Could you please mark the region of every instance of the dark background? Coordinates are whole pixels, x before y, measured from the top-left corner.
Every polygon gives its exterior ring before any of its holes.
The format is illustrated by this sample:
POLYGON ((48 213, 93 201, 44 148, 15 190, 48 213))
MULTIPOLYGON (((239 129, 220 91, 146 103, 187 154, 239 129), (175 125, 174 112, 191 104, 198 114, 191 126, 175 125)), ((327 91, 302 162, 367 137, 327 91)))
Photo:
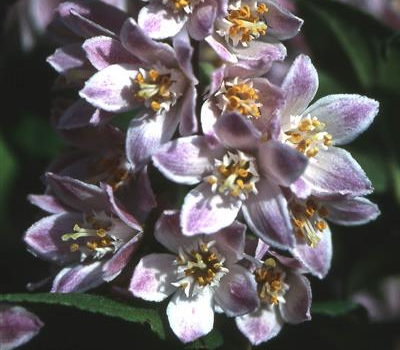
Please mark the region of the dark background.
MULTIPOLYGON (((309 43, 312 57, 319 71, 321 83, 320 95, 345 92, 365 94, 381 101, 381 111, 372 127, 348 148, 360 162, 377 188, 371 199, 379 204, 382 214, 376 222, 360 227, 349 228, 332 226, 334 249, 333 266, 328 276, 323 282, 311 277, 314 301, 347 301, 355 292, 366 289, 379 296, 379 285, 386 276, 400 275, 400 238, 399 219, 400 192, 399 141, 400 53, 398 36, 368 17, 342 6, 329 6, 327 1, 303 1, 300 5, 301 14, 306 20, 303 31, 309 43), (332 27, 330 20, 340 25, 332 27)), ((0 54, 1 114, 0 141, 0 270, 1 274, 0 293, 26 292, 26 283, 40 281, 51 273, 49 266, 27 252, 22 241, 23 232, 43 214, 27 202, 26 197, 28 193, 41 193, 44 188, 40 178, 47 165, 64 147, 50 127, 49 119, 52 97, 51 86, 56 75, 44 60, 55 48, 44 41, 28 54, 18 50, 18 35, 8 33, 2 40, 0 54)), ((24 304, 44 321, 45 326, 37 337, 22 349, 91 349, 157 347, 176 349, 182 346, 170 335, 167 343, 159 341, 146 325, 139 325, 108 317, 54 305, 24 304)), ((314 314, 311 322, 296 326, 286 325, 280 335, 260 348, 272 349, 400 349, 400 323, 393 320, 371 324, 364 309, 358 309, 335 317, 314 314)), ((216 325, 223 335, 226 349, 244 349, 247 345, 231 321, 217 315, 216 325)), ((7 7, 12 1, 0 4, 0 22, 3 23, 7 7)), ((112 293, 106 285, 99 293, 112 293)), ((46 285, 38 291, 47 291, 50 285, 46 285)), ((124 285, 123 277, 119 282, 124 285)))

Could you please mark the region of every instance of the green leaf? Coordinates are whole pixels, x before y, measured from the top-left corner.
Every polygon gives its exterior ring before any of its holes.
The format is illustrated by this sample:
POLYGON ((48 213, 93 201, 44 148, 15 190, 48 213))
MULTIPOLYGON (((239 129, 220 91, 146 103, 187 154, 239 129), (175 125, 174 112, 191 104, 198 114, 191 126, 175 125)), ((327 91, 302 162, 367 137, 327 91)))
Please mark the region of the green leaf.
POLYGON ((51 127, 50 123, 47 119, 36 116, 25 115, 20 121, 13 132, 13 138, 18 145, 20 147, 27 153, 34 156, 37 156, 51 159, 60 153, 62 143, 61 143, 60 139, 51 127))
POLYGON ((223 338, 221 333, 216 329, 215 329, 210 332, 210 333, 196 341, 186 346, 186 349, 206 349, 213 350, 218 348, 222 346, 223 344, 223 338))
MULTIPOLYGON (((381 80, 382 70, 387 64, 387 46, 394 36, 394 32, 371 16, 362 12, 351 6, 334 1, 318 0, 301 0, 299 6, 301 15, 305 20, 304 31, 316 58, 327 67, 331 66, 339 76, 351 83, 351 79, 355 76, 357 81, 365 90, 375 86, 381 80)), ((396 62, 398 68, 400 63, 396 62)))
MULTIPOLYGON (((0 208, 7 208, 6 203, 13 179, 15 178, 15 174, 17 170, 17 162, 15 157, 7 146, 5 141, 0 134, 0 169, 1 167, 0 176, 0 208)), ((0 213, 0 219, 3 219, 3 215, 7 215, 6 214, 3 209, 0 213)))
POLYGON ((334 317, 343 315, 348 313, 360 307, 355 303, 347 301, 328 301, 326 302, 314 302, 311 310, 312 314, 326 315, 334 317))
POLYGON ((4 302, 21 303, 30 303, 53 304, 77 308, 77 309, 94 313, 99 313, 106 316, 115 317, 131 322, 138 323, 147 323, 150 327, 161 339, 165 339, 165 331, 159 313, 155 309, 143 308, 139 308, 129 304, 113 300, 105 297, 88 294, 74 293, 67 294, 59 293, 37 293, 33 294, 8 294, 0 295, 0 301, 4 302))

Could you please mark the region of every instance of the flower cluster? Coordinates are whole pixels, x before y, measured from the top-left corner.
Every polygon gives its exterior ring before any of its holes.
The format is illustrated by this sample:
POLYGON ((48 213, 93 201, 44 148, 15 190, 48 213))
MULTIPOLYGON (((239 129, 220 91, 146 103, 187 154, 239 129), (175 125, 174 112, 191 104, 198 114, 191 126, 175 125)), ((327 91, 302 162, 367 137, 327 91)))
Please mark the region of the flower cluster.
POLYGON ((49 166, 44 177, 46 188, 44 195, 29 195, 29 200, 49 214, 27 229, 25 241, 30 252, 59 266, 51 290, 55 292, 83 292, 115 279, 129 265, 134 268, 128 288, 132 296, 153 302, 169 299, 166 311, 171 329, 183 343, 190 342, 212 331, 215 312, 234 318, 238 328, 254 345, 277 336, 284 322, 296 324, 310 319, 311 289, 306 272, 323 279, 328 273, 332 257, 331 233, 328 222, 344 225, 360 225, 374 219, 380 214, 377 206, 364 197, 373 191, 370 180, 348 151, 341 148, 367 129, 378 112, 378 101, 354 94, 332 95, 313 101, 318 89, 318 75, 308 55, 295 58, 281 86, 271 84, 266 75, 274 62, 285 60, 286 50, 281 41, 296 36, 304 22, 273 0, 135 0, 127 11, 102 1, 63 2, 58 7, 51 28, 61 45, 47 60, 59 74, 54 86, 58 94, 53 104, 52 123, 57 133, 71 147, 49 166), (220 63, 211 74, 207 87, 199 73, 200 61, 206 59, 205 50, 220 63), (159 189, 159 182, 168 180, 185 195, 182 203, 159 189), (156 241, 165 248, 165 253, 151 252, 156 241), (129 116, 127 128, 118 128, 118 120, 129 116))

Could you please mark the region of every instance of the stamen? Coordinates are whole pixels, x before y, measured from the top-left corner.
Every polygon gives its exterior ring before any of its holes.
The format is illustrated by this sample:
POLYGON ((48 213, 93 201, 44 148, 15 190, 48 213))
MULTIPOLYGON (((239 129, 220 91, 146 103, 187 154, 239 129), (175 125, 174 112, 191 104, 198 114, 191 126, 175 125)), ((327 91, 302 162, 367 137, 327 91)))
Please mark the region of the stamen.
POLYGON ((318 154, 320 149, 326 150, 330 146, 332 145, 333 140, 333 136, 324 131, 325 127, 325 124, 319 121, 317 117, 312 117, 309 115, 305 117, 299 116, 291 116, 292 123, 291 129, 285 132, 285 140, 293 145, 297 150, 305 155, 309 158, 313 158, 318 154))
POLYGON ((313 200, 309 199, 304 203, 299 201, 294 201, 289 205, 290 213, 295 230, 297 236, 305 240, 307 244, 313 248, 315 248, 321 240, 323 231, 328 227, 326 221, 322 218, 329 214, 325 206, 320 206, 313 200))
POLYGON ((267 30, 267 25, 263 17, 265 16, 268 11, 267 6, 263 3, 258 5, 256 2, 251 5, 247 4, 236 6, 231 5, 227 17, 223 20, 217 33, 224 37, 228 42, 230 39, 235 47, 240 43, 243 46, 248 46, 248 43, 266 34, 267 30))
POLYGON ((243 200, 251 193, 257 193, 255 183, 259 181, 259 176, 255 166, 255 160, 254 158, 239 151, 236 154, 229 152, 223 157, 222 161, 218 160, 215 160, 214 174, 207 177, 204 179, 210 184, 213 191, 218 191, 218 193, 234 197, 238 197, 243 200))

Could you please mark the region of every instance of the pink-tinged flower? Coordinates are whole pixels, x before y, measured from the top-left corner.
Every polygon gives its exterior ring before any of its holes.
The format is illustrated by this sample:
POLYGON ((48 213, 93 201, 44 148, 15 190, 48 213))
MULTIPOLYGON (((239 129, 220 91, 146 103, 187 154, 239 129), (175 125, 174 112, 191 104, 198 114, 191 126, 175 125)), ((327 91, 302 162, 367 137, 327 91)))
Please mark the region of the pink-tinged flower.
POLYGON ((243 258, 245 241, 245 232, 246 228, 243 224, 236 222, 213 235, 190 237, 184 236, 180 230, 179 217, 179 212, 173 211, 165 211, 156 224, 155 231, 155 237, 163 245, 174 254, 151 254, 142 258, 135 269, 129 288, 134 295, 145 300, 159 302, 172 295, 167 308, 167 314, 171 328, 182 342, 190 342, 212 331, 214 318, 214 307, 221 309, 230 317, 246 314, 259 306, 256 290, 256 285, 249 272, 236 263, 243 258))
POLYGON ((270 0, 254 1, 256 0, 230 0, 228 3, 227 15, 218 17, 214 26, 214 33, 205 39, 209 44, 223 60, 234 63, 240 60, 262 60, 268 62, 279 60, 283 60, 286 55, 286 49, 279 41, 294 37, 299 31, 303 21, 289 12, 274 1, 270 0))
POLYGON ((207 135, 214 135, 213 127, 219 116, 224 113, 233 112, 237 112, 255 123, 261 131, 267 132, 270 128, 269 123, 274 120, 279 108, 283 103, 283 94, 278 86, 271 84, 266 78, 260 77, 265 71, 252 69, 244 62, 234 65, 223 65, 218 69, 213 72, 206 100, 202 106, 201 113, 201 121, 203 133, 207 135))
POLYGON ((345 197, 328 200, 322 200, 315 197, 310 197, 304 200, 292 196, 289 200, 289 211, 294 229, 294 234, 296 238, 296 242, 295 247, 290 250, 293 256, 302 263, 307 270, 319 278, 324 278, 330 269, 332 256, 332 249, 331 232, 329 227, 327 221, 346 226, 360 225, 376 219, 380 213, 377 205, 362 197, 349 198, 345 197))
POLYGON ((140 222, 144 222, 147 216, 150 212, 157 204, 151 185, 147 170, 147 166, 143 167, 139 172, 134 172, 125 152, 125 135, 119 130, 109 125, 105 125, 100 127, 95 127, 78 128, 70 130, 58 130, 65 141, 79 148, 64 153, 60 156, 48 167, 47 171, 52 172, 61 176, 67 176, 84 182, 93 185, 107 184, 111 187, 116 198, 120 201, 127 211, 135 216, 140 222))
POLYGON ((353 301, 363 306, 367 311, 370 319, 375 322, 385 322, 397 320, 400 318, 400 276, 389 276, 379 283, 379 297, 368 291, 362 291, 355 293, 352 297, 353 301))
POLYGON ((47 180, 52 195, 31 197, 32 202, 52 214, 38 221, 27 230, 24 240, 33 254, 63 267, 55 278, 52 288, 52 292, 82 292, 112 280, 121 273, 140 243, 142 235, 142 228, 136 219, 130 215, 114 196, 111 186, 105 185, 101 188, 70 178, 48 173, 47 180))
POLYGON ((275 140, 265 140, 252 123, 241 115, 235 113, 221 115, 213 128, 218 139, 208 136, 196 136, 180 138, 163 145, 153 157, 154 164, 166 177, 176 182, 186 184, 200 184, 188 193, 185 198, 181 213, 181 223, 183 234, 190 236, 202 233, 211 234, 233 223, 241 208, 249 227, 260 237, 266 241, 286 249, 294 246, 294 237, 286 199, 279 186, 290 186, 303 172, 307 164, 307 158, 294 149, 275 140))
POLYGON ((258 345, 276 336, 280 331, 285 322, 293 324, 297 324, 311 319, 310 312, 312 297, 310 284, 307 278, 302 275, 303 270, 301 264, 294 259, 285 257, 271 251, 268 251, 268 247, 260 240, 254 254, 255 258, 252 257, 253 265, 250 269, 257 284, 257 290, 260 301, 260 307, 254 311, 242 316, 236 317, 236 323, 239 329, 249 340, 254 345, 258 345))
POLYGON ((155 39, 163 39, 175 36, 185 25, 191 37, 197 40, 201 40, 212 33, 215 20, 218 17, 226 14, 226 0, 144 0, 150 3, 143 7, 139 13, 138 18, 138 24, 149 36, 155 39))
MULTIPOLYGON (((97 108, 110 112, 121 112, 140 107, 139 115, 131 121, 127 135, 127 155, 135 170, 145 165, 152 153, 162 144, 170 140, 175 132, 178 124, 180 133, 185 136, 194 133, 197 129, 197 122, 195 110, 196 90, 194 86, 197 82, 193 74, 191 63, 192 48, 187 33, 183 31, 174 37, 173 42, 174 48, 166 44, 153 41, 140 29, 132 19, 128 19, 123 26, 121 33, 121 43, 132 56, 140 60, 141 64, 113 64, 101 70, 90 78, 80 92, 81 97, 97 108)), ((102 56, 98 47, 104 44, 100 39, 94 38, 84 44, 85 51, 95 56, 102 56)))
POLYGON ((12 350, 26 343, 36 336, 43 326, 43 324, 39 318, 30 312, 23 308, 18 306, 10 306, 0 305, 0 350, 12 350))
POLYGON ((362 196, 372 192, 372 185, 363 170, 347 151, 336 146, 342 145, 351 141, 366 129, 371 124, 379 109, 379 102, 363 96, 350 94, 330 95, 320 99, 309 106, 318 88, 318 78, 317 73, 308 56, 300 55, 294 62, 282 85, 282 89, 285 95, 285 104, 280 112, 281 133, 279 137, 281 141, 307 156, 309 160, 308 166, 302 177, 291 186, 291 190, 300 198, 307 198, 310 194, 321 198, 344 195, 357 196, 362 196))

